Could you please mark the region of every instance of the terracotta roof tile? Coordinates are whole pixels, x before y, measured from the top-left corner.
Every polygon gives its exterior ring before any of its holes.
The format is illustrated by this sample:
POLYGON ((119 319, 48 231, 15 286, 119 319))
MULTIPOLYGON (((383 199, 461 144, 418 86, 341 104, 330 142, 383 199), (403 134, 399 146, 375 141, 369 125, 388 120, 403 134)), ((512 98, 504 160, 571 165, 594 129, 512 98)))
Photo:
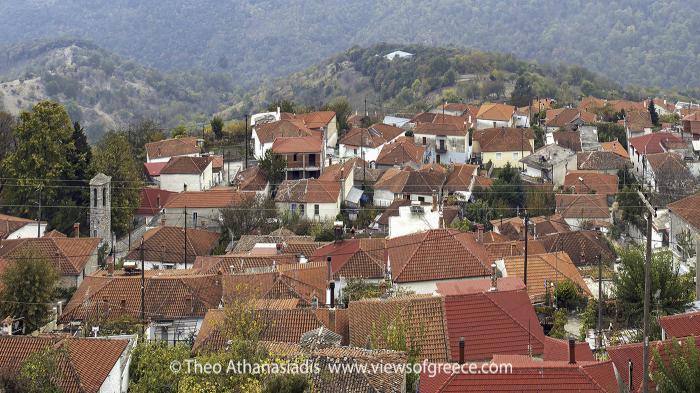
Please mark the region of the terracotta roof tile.
POLYGON ((144 170, 147 175, 151 177, 159 177, 162 170, 168 163, 169 162, 148 162, 143 164, 144 166, 144 170))
POLYGON ((160 175, 175 174, 200 174, 204 172, 206 168, 210 165, 212 161, 210 157, 197 157, 181 156, 179 157, 172 157, 165 166, 160 170, 160 175))
POLYGON ((574 190, 573 193, 584 194, 594 192, 601 195, 612 196, 617 193, 618 185, 618 178, 616 175, 608 174, 603 174, 593 171, 571 171, 566 174, 563 186, 568 190, 574 190))
POLYGON ((0 214, 0 239, 6 239, 9 235, 18 230, 26 225, 34 223, 36 225, 34 220, 11 216, 10 215, 0 214))
MULTIPOLYGON (((443 293, 442 283, 437 283, 437 292, 444 295, 447 327, 451 352, 451 360, 456 361, 459 357, 459 337, 465 337, 465 360, 489 360, 495 354, 529 354, 529 344, 533 354, 542 354, 544 350, 544 334, 527 293, 522 289, 507 290, 500 288, 496 291, 490 291, 490 280, 476 280, 482 282, 482 288, 477 288, 474 283, 465 282, 466 286, 473 289, 472 293, 465 290, 459 295, 447 295, 443 293)), ((447 283, 447 293, 455 292, 454 286, 459 283, 447 283)))
POLYGON ((486 249, 477 241, 472 233, 466 233, 451 229, 436 229, 424 232, 393 238, 387 241, 388 254, 392 277, 395 282, 411 282, 487 276, 491 273, 491 258, 486 249), (442 261, 438 264, 433 262, 437 260, 442 261))
MULTIPOLYGON (((467 129, 463 122, 460 126, 450 123, 418 123, 414 129, 414 134, 421 135, 450 136, 465 137, 467 134, 467 129)), ((442 118, 444 115, 439 114, 434 118, 442 118)))
POLYGON ((486 103, 481 105, 476 117, 479 119, 483 120, 510 121, 515 110, 515 107, 509 105, 494 103, 486 103))
POLYGON ((658 179, 661 179, 667 177, 676 178, 674 177, 683 178, 692 178, 692 175, 688 168, 684 159, 679 154, 671 152, 664 152, 666 153, 647 154, 646 157, 648 166, 658 179))
POLYGON ((603 194, 556 194, 556 212, 566 219, 566 218, 601 219, 610 219, 610 212, 608 207, 607 196, 603 194))
POLYGON ((282 113, 282 119, 286 118, 299 120, 307 127, 311 129, 318 129, 323 127, 327 127, 330 122, 336 117, 336 113, 332 111, 320 111, 316 112, 311 112, 298 114, 282 113))
POLYGON ((557 145, 562 147, 567 148, 575 152, 579 152, 582 151, 582 146, 580 132, 577 130, 562 130, 552 133, 554 141, 557 145))
POLYGON ((385 264, 384 258, 385 252, 385 239, 348 239, 340 242, 334 242, 327 245, 316 250, 311 257, 311 260, 325 262, 327 257, 331 256, 331 271, 334 279, 337 280, 341 277, 348 278, 358 278, 369 279, 384 278, 385 264))
POLYGON ((333 203, 337 202, 340 194, 340 186, 338 182, 334 181, 320 181, 316 179, 301 179, 297 180, 285 180, 278 188, 275 198, 275 202, 329 203, 333 203))
MULTIPOLYGON (((162 261, 166 263, 184 263, 184 247, 187 247, 187 264, 193 264, 197 256, 202 256, 209 255, 218 243, 220 237, 219 233, 198 229, 187 228, 187 243, 185 243, 185 229, 181 227, 167 226, 158 226, 145 232, 143 239, 143 253, 146 261, 162 261)), ((126 257, 130 260, 140 260, 141 246, 137 245, 126 257)))
POLYGON ((385 326, 391 324, 405 324, 407 331, 407 346, 415 345, 420 351, 419 360, 426 359, 437 362, 446 361, 449 357, 449 349, 447 341, 447 331, 444 318, 444 309, 441 297, 425 295, 427 296, 407 296, 382 300, 378 299, 365 299, 351 302, 348 309, 349 319, 350 345, 357 347, 366 347, 370 341, 372 346, 378 348, 385 348, 387 344, 383 340, 385 326))
POLYGON ((547 110, 546 114, 545 123, 547 127, 563 127, 580 122, 583 124, 589 124, 595 122, 596 118, 596 115, 592 113, 578 109, 570 108, 562 108, 556 109, 547 110))
POLYGON ((192 191, 182 192, 171 196, 163 207, 167 208, 222 208, 240 205, 245 199, 254 197, 256 193, 239 191, 232 188, 220 188, 203 191, 192 191))
POLYGON ((279 154, 302 153, 320 153, 323 149, 322 144, 323 144, 321 139, 314 135, 315 136, 285 137, 277 137, 272 144, 272 152, 279 154))
POLYGON ((631 111, 626 113, 625 119, 625 123, 628 128, 633 132, 640 132, 645 130, 643 129, 652 128, 653 125, 650 114, 648 111, 645 110, 641 111, 631 111))
POLYGON ((554 252, 563 251, 567 253, 576 266, 581 266, 595 262, 595 258, 601 256, 604 262, 614 261, 616 257, 615 253, 604 239, 600 235, 593 231, 571 231, 573 232, 556 233, 541 237, 539 240, 544 246, 547 252, 554 252))
POLYGON ((480 151, 485 152, 500 152, 523 151, 532 152, 533 150, 530 140, 534 139, 534 134, 531 128, 514 128, 498 127, 474 131, 473 140, 479 143, 480 151))
POLYGON ((700 192, 699 192, 674 202, 667 205, 669 211, 679 216, 689 224, 693 226, 696 230, 700 230, 700 192))
POLYGON ((276 138, 281 137, 291 137, 312 136, 317 135, 312 131, 306 127, 301 120, 292 120, 284 119, 278 121, 261 124, 256 124, 254 131, 261 143, 273 143, 276 138))
POLYGON ((381 123, 377 123, 367 128, 353 128, 347 132, 340 142, 340 144, 355 146, 376 147, 393 140, 404 134, 405 130, 401 128, 381 123))
POLYGON ((313 238, 309 236, 301 236, 293 233, 289 234, 277 234, 274 232, 268 235, 242 235, 231 252, 233 254, 238 254, 251 251, 257 243, 274 243, 283 245, 286 243, 315 243, 313 238))
MULTIPOLYGON (((579 272, 566 252, 557 252, 547 254, 529 255, 528 260, 528 294, 533 302, 540 302, 545 300, 546 295, 545 284, 562 282, 568 280, 577 285, 585 296, 591 296, 591 293, 579 272)), ((524 256, 504 257, 505 268, 508 276, 515 276, 523 279, 524 269, 524 256)))
POLYGON ((270 255, 260 255, 233 254, 222 256, 198 256, 193 265, 193 269, 199 269, 202 273, 207 274, 224 273, 228 274, 237 273, 247 273, 269 269, 276 265, 287 264, 293 264, 298 262, 298 258, 292 254, 270 255))
POLYGON ((135 214, 142 215, 154 216, 159 213, 162 208, 171 196, 177 194, 173 192, 150 187, 145 187, 141 189, 140 196, 140 205, 135 214))
POLYGON ((601 150, 604 151, 612 152, 616 154, 625 159, 629 159, 629 155, 627 151, 624 146, 617 141, 613 141, 611 142, 603 142, 599 145, 601 145, 601 150))
POLYGON ((154 142, 147 143, 145 147, 148 157, 151 160, 161 158, 187 155, 200 153, 200 149, 196 137, 185 137, 181 138, 175 138, 154 142))
POLYGON ((665 332, 667 337, 674 337, 676 338, 692 336, 700 336, 700 311, 690 312, 682 314, 671 315, 665 316, 661 316, 659 322, 665 332))
POLYGON ((445 191, 452 193, 452 192, 463 191, 465 192, 470 190, 470 186, 472 186, 472 182, 478 170, 478 166, 466 164, 457 164, 452 167, 451 171, 448 175, 444 187, 445 191))
POLYGON ((383 146, 376 161, 377 164, 388 165, 404 165, 411 162, 421 164, 425 153, 425 148, 422 146, 416 145, 413 139, 408 137, 400 137, 394 141, 383 146))
POLYGON ((235 177, 233 182, 235 183, 237 188, 241 191, 262 191, 268 186, 268 180, 264 173, 259 166, 254 166, 238 172, 235 177))
POLYGON ((577 165, 579 170, 599 170, 603 171, 610 170, 618 170, 627 168, 632 166, 631 162, 615 153, 607 151, 593 151, 589 152, 581 152, 577 153, 577 165))
POLYGON ((4 240, 0 249, 0 256, 8 259, 21 258, 24 252, 32 250, 37 251, 53 262, 58 264, 62 276, 73 276, 80 275, 87 264, 92 257, 97 255, 97 249, 101 240, 97 238, 76 238, 44 237, 42 238, 30 238, 11 240, 4 240))
POLYGON ((663 145, 663 143, 667 141, 678 142, 682 142, 681 138, 674 134, 665 132, 657 132, 646 135, 630 138, 628 143, 640 154, 647 154, 662 153, 666 151, 663 145))
POLYGON ((430 195, 435 191, 436 192, 441 189, 447 177, 444 172, 427 170, 423 171, 416 171, 409 168, 404 168, 400 170, 392 168, 385 172, 383 176, 375 183, 374 189, 388 190, 394 193, 430 195))

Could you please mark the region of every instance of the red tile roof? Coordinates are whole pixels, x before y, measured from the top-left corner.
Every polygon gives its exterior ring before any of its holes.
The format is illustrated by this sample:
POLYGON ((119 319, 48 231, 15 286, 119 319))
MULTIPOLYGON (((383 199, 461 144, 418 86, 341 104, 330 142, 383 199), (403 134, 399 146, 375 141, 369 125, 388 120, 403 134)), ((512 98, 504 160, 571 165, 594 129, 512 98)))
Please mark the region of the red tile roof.
POLYGON ((696 230, 700 230, 700 192, 699 192, 669 204, 666 206, 670 211, 680 217, 689 224, 693 226, 696 230))
POLYGON ((413 138, 407 137, 398 137, 395 141, 384 145, 381 150, 376 161, 377 164, 388 165, 402 165, 413 162, 422 165, 425 152, 425 147, 421 146, 415 144, 413 138))
POLYGON ((611 170, 618 170, 627 168, 632 166, 631 162, 615 153, 607 151, 593 151, 589 152, 581 152, 577 153, 577 167, 581 170, 598 170, 602 171, 611 170))
POLYGON ((692 336, 700 336, 700 311, 691 312, 680 314, 665 316, 660 317, 659 323, 666 333, 666 337, 674 337, 676 338, 692 336))
POLYGON ((141 189, 140 198, 140 203, 139 207, 134 214, 140 215, 155 216, 167 202, 170 197, 176 193, 170 191, 149 187, 145 187, 141 189))
POLYGON ((117 363, 129 344, 129 340, 121 340, 94 338, 65 338, 54 336, 41 336, 37 337, 23 336, 0 336, 0 369, 11 372, 18 372, 20 367, 29 356, 51 348, 62 349, 66 352, 59 352, 58 366, 54 376, 58 386, 64 393, 97 393, 117 363))
POLYGON ((26 225, 31 224, 36 225, 36 221, 19 217, 9 216, 11 215, 0 214, 0 239, 6 239, 9 235, 18 230, 26 225))
POLYGON ((437 296, 421 295, 412 295, 386 299, 367 299, 350 302, 348 307, 350 344, 356 347, 367 347, 369 343, 374 348, 388 348, 384 338, 387 325, 404 325, 406 329, 406 340, 407 347, 415 346, 420 352, 418 360, 426 359, 436 362, 443 362, 449 360, 449 348, 447 342, 447 330, 445 324, 442 298, 437 296))
POLYGON ((322 140, 319 137, 315 136, 285 137, 279 137, 275 139, 272 145, 272 152, 279 154, 304 153, 321 153, 323 146, 322 140))
POLYGON ((316 112, 312 112, 299 114, 282 113, 282 119, 293 119, 300 120, 304 125, 310 129, 319 129, 327 126, 336 117, 336 113, 332 111, 320 111, 316 112))
POLYGON ((515 111, 515 107, 508 105, 496 103, 486 103, 481 105, 478 112, 476 117, 481 120, 486 120, 507 121, 511 120, 512 116, 515 111))
MULTIPOLYGON (((458 126, 453 124, 439 123, 420 123, 415 126, 414 130, 414 134, 419 135, 449 136, 465 137, 467 134, 467 129, 465 125, 458 126)), ((441 115, 436 115, 436 118, 443 116, 441 115)))
POLYGON ((566 174, 564 182, 564 188, 567 190, 574 190, 573 193, 584 194, 593 192, 607 196, 611 196, 617 193, 618 185, 618 179, 617 175, 599 173, 594 171, 571 171, 566 174))
POLYGON ((212 161, 211 157, 199 157, 181 156, 179 157, 172 157, 164 167, 160 170, 160 175, 177 174, 201 174, 211 165, 212 161))
POLYGON ((676 142, 682 142, 682 139, 674 134, 663 132, 659 132, 651 134, 630 138, 629 143, 635 150, 638 154, 646 154, 661 153, 667 151, 662 144, 667 141, 676 142))
POLYGON ((392 277, 395 282, 411 282, 487 276, 491 273, 491 257, 481 243, 477 243, 473 233, 466 233, 451 229, 436 229, 394 238, 387 240, 388 255, 392 277))
POLYGON ((301 120, 283 119, 278 121, 261 124, 256 124, 254 131, 261 143, 273 143, 276 138, 281 137, 290 137, 311 136, 316 135, 313 131, 306 127, 301 120))
POLYGON ((552 134, 555 143, 559 146, 567 148, 575 152, 579 152, 582 151, 582 148, 580 132, 577 130, 560 130, 553 133, 552 134))
POLYGON ((335 281, 341 277, 348 278, 379 279, 384 277, 385 267, 385 239, 348 239, 338 242, 334 242, 317 249, 311 256, 311 260, 325 262, 327 257, 331 256, 331 272, 335 281))
POLYGON ((597 119, 595 114, 578 109, 568 108, 561 108, 559 109, 555 109, 547 110, 546 114, 545 123, 547 127, 565 127, 579 121, 585 124, 593 123, 597 119))
POLYGON ((275 202, 300 203, 337 203, 340 193, 340 186, 338 182, 334 181, 322 181, 315 179, 300 179, 298 180, 286 180, 279 185, 275 198, 275 202))
POLYGON ((366 128, 354 128, 348 131, 342 139, 341 138, 340 144, 352 146, 361 146, 374 148, 393 140, 403 134, 406 131, 401 128, 379 123, 378 123, 366 128))
MULTIPOLYGON (((188 228, 186 232, 187 243, 185 243, 185 229, 181 227, 167 226, 158 226, 145 232, 143 239, 144 256, 146 261, 152 261, 170 263, 185 263, 184 248, 187 247, 187 264, 193 264, 197 256, 202 256, 209 255, 219 242, 220 233, 197 229, 188 228)), ((126 257, 130 260, 140 260, 140 245, 136 245, 126 257)))
POLYGON ((479 143, 480 151, 485 152, 501 152, 524 151, 531 152, 534 150, 529 140, 534 139, 534 134, 531 128, 514 128, 498 127, 474 131, 473 140, 479 143))
MULTIPOLYGON (((569 350, 568 341, 547 336, 545 336, 543 360, 548 361, 569 361, 569 350)), ((575 356, 577 361, 595 361, 593 353, 588 343, 586 342, 576 342, 575 347, 575 356)))
POLYGON ((548 252, 563 251, 567 253, 576 266, 580 266, 594 263, 597 257, 601 256, 603 261, 614 261, 616 257, 615 253, 601 235, 593 231, 569 231, 571 232, 556 233, 541 237, 539 240, 548 252))
MULTIPOLYGON (((572 281, 580 290, 582 295, 590 297, 592 295, 589 289, 578 270, 566 252, 547 253, 546 254, 528 255, 528 286, 527 290, 530 297, 533 302, 540 302, 545 300, 546 294, 545 285, 562 282, 568 280, 572 281)), ((513 276, 524 279, 524 256, 504 257, 504 263, 508 276, 513 276)))
POLYGON ((161 158, 196 154, 200 152, 200 148, 196 137, 184 137, 180 138, 175 138, 154 142, 147 143, 145 147, 148 157, 151 160, 161 158))
POLYGON ((416 171, 408 167, 401 169, 389 168, 375 184, 374 189, 388 190, 394 193, 430 195, 434 192, 440 190, 447 176, 444 172, 438 171, 424 170, 416 171))
POLYGON ((232 188, 218 188, 205 191, 192 191, 182 192, 171 196, 163 207, 167 208, 222 208, 240 205, 244 200, 255 197, 255 193, 251 192, 238 191, 232 188))
POLYGON ((469 191, 472 185, 472 181, 478 170, 478 166, 466 164, 457 164, 452 167, 450 172, 447 177, 444 187, 445 191, 451 193, 459 191, 469 191))
POLYGON ((259 166, 254 166, 238 172, 235 177, 233 182, 235 183, 237 188, 241 191, 262 191, 267 187, 268 181, 266 176, 259 166))
POLYGON ((624 146, 617 141, 613 141, 611 142, 603 142, 599 145, 601 145, 601 150, 604 151, 612 152, 616 154, 625 159, 629 159, 629 155, 627 151, 624 146))
POLYGON ((81 274, 92 257, 97 255, 97 249, 101 240, 98 238, 76 238, 45 237, 41 238, 30 238, 11 240, 4 240, 0 249, 0 257, 11 260, 15 258, 19 260, 24 257, 26 252, 36 251, 43 255, 53 263, 57 264, 60 270, 60 274, 64 276, 76 276, 81 274))
MULTIPOLYGON (((459 295, 445 295, 445 310, 452 362, 459 359, 459 337, 465 337, 465 360, 490 360, 494 354, 530 354, 529 345, 532 354, 542 354, 544 350, 544 334, 526 291, 520 289, 491 291, 487 288, 482 290, 487 284, 490 289, 490 280, 483 280, 482 288, 478 288, 473 292, 464 291, 459 295)), ((438 283, 437 292, 443 294, 441 283, 438 283)), ((465 284, 474 287, 472 283, 465 284)))
POLYGON ((653 127, 650 114, 648 111, 645 110, 641 111, 631 111, 626 113, 625 119, 625 123, 627 127, 633 132, 641 132, 649 128, 653 127))
POLYGON ((151 177, 159 177, 162 170, 168 163, 169 162, 151 162, 149 163, 144 163, 144 169, 146 174, 151 177))
POLYGON ((598 219, 610 219, 610 212, 608 207, 607 196, 603 194, 556 194, 556 211, 564 218, 574 218, 589 219, 593 220, 598 219))

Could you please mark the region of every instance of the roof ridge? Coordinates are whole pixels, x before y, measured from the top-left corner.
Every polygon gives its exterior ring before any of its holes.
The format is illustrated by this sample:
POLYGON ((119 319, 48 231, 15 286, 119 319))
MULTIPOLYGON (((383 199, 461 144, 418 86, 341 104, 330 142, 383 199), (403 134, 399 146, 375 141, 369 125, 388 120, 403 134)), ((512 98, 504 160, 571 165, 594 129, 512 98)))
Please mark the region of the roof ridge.
MULTIPOLYGON (((531 328, 527 328, 520 323, 516 318, 514 318, 512 314, 506 310, 499 304, 491 298, 488 294, 499 293, 497 292, 480 292, 479 294, 485 297, 497 307, 504 313, 524 331, 530 336, 534 337, 537 341, 544 345, 544 342, 539 340, 539 338, 532 334, 531 328)), ((502 292, 511 292, 524 291, 529 303, 530 299, 526 289, 513 289, 509 291, 499 291, 502 292)), ((531 319, 528 315, 528 321, 531 319)))

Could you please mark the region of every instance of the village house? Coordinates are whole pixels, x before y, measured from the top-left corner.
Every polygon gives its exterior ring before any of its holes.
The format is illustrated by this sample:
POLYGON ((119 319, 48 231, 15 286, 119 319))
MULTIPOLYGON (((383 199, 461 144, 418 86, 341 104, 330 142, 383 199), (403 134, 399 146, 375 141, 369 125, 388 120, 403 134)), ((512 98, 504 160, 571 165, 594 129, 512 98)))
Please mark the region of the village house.
POLYGON ((145 232, 142 243, 132 248, 126 258, 126 262, 139 268, 143 265, 144 269, 185 269, 193 265, 197 256, 208 256, 217 245, 220 237, 219 233, 198 229, 164 226, 159 226, 150 229, 145 232))
POLYGON ((396 166, 401 167, 409 167, 417 169, 424 163, 426 154, 426 147, 415 144, 414 139, 410 137, 399 137, 394 142, 388 143, 383 145, 377 158, 375 164, 376 168, 383 169, 391 168, 396 166))
MULTIPOLYGON (((665 153, 648 154, 644 156, 646 159, 646 165, 640 180, 649 185, 653 189, 665 193, 674 191, 678 188, 685 189, 685 185, 691 186, 693 183, 693 176, 687 166, 686 162, 680 154, 673 152, 663 152, 665 153), (660 185, 665 185, 662 190, 658 189, 660 185)), ((665 201, 670 198, 664 198, 665 201)))
POLYGON ((393 283, 396 287, 422 294, 429 294, 435 292, 437 283, 441 282, 489 277, 491 273, 491 258, 483 244, 477 241, 475 234, 462 232, 452 229, 435 229, 427 231, 398 237, 387 240, 387 268, 393 283))
POLYGON ((601 258, 603 262, 611 263, 616 260, 616 254, 606 239, 601 236, 599 232, 588 230, 575 230, 571 231, 554 233, 537 238, 548 252, 557 252, 562 251, 566 253, 576 266, 584 266, 597 264, 597 258, 601 258))
POLYGON ((616 154, 625 159, 629 160, 629 155, 626 148, 618 141, 616 140, 609 142, 601 142, 600 145, 601 151, 611 152, 616 154))
POLYGON ((5 239, 35 238, 44 236, 45 232, 46 232, 47 222, 41 220, 38 224, 36 220, 34 220, 2 214, 0 214, 0 240, 5 239))
POLYGON ((590 151, 577 153, 577 166, 578 170, 594 171, 605 174, 616 175, 620 170, 624 171, 632 167, 632 163, 618 154, 610 151, 590 151))
POLYGON ((202 191, 210 189, 215 185, 213 177, 212 160, 210 157, 193 157, 186 156, 182 157, 174 157, 160 170, 160 189, 174 192, 191 191, 202 191))
POLYGON ((481 105, 476 116, 476 127, 478 130, 491 128, 506 127, 506 128, 515 126, 514 121, 515 107, 509 105, 496 103, 486 103, 481 105))
MULTIPOLYGON (((0 241, 0 257, 9 260, 15 260, 21 263, 23 258, 41 256, 46 258, 59 269, 60 278, 58 284, 61 288, 69 288, 79 286, 84 278, 96 271, 98 267, 98 248, 102 239, 97 238, 59 237, 44 237, 42 238, 26 238, 0 241)), ((78 231, 75 236, 80 236, 78 231)))
MULTIPOLYGON (((555 214, 550 216, 535 216, 529 218, 529 236, 535 239, 554 233, 558 233, 569 232, 571 229, 560 215, 555 214)), ((524 240, 524 220, 520 217, 514 217, 505 219, 502 218, 491 220, 494 232, 506 238, 506 240, 524 240)))
POLYGON ((577 156, 574 151, 558 145, 554 144, 544 146, 537 150, 532 154, 521 159, 519 162, 525 165, 525 175, 533 179, 544 182, 551 182, 556 186, 561 186, 564 182, 567 172, 577 167, 577 156))
POLYGON ((446 169, 436 169, 431 166, 424 169, 414 170, 408 167, 402 169, 394 168, 388 169, 374 185, 374 205, 379 206, 387 206, 397 199, 404 199, 413 201, 424 202, 431 201, 434 195, 436 196, 441 189, 447 177, 446 169))
POLYGON ((495 168, 502 168, 508 164, 516 168, 520 166, 520 160, 533 152, 534 148, 534 133, 532 129, 528 128, 509 128, 501 127, 499 128, 491 128, 476 130, 473 135, 472 158, 476 158, 482 163, 486 163, 491 162, 495 168))
POLYGON ((0 367, 5 377, 19 374, 21 367, 32 356, 39 355, 50 349, 56 349, 59 358, 55 360, 59 366, 52 371, 51 379, 62 392, 71 393, 127 393, 129 386, 129 373, 133 352, 136 345, 136 336, 122 339, 51 336, 0 336, 0 367))
POLYGON ((566 129, 561 129, 545 135, 545 144, 550 145, 555 144, 562 147, 567 148, 575 152, 579 152, 583 151, 582 146, 581 134, 578 129, 574 130, 566 129))
POLYGON ((688 134, 694 141, 700 140, 700 112, 696 111, 683 117, 681 124, 682 124, 682 129, 684 134, 688 134))
POLYGON ((340 182, 336 181, 322 181, 315 179, 301 179, 297 180, 286 180, 278 187, 275 199, 275 203, 279 211, 292 213, 308 219, 317 221, 334 219, 340 212, 342 197, 340 182))
POLYGON ((265 174, 259 166, 252 166, 237 172, 232 182, 232 185, 236 190, 244 192, 254 192, 259 196, 265 196, 269 195, 270 189, 270 184, 265 174))
POLYGON ((441 191, 446 195, 455 195, 461 200, 470 201, 478 173, 478 166, 467 164, 456 164, 454 165, 450 165, 447 169, 447 177, 441 191))
POLYGON ((398 206, 395 213, 391 211, 387 218, 387 222, 388 238, 403 236, 430 230, 449 227, 460 218, 460 206, 434 206, 430 204, 425 204, 415 201, 406 201, 408 204, 398 206))
POLYGON ((695 336, 700 336, 700 311, 690 311, 679 314, 660 316, 659 320, 662 330, 662 340, 673 338, 681 338, 695 336))
POLYGON ((575 194, 598 194, 605 195, 611 205, 614 196, 618 190, 618 177, 615 175, 603 174, 593 171, 570 171, 566 176, 564 181, 563 188, 565 191, 569 191, 575 194))
POLYGON ((572 229, 576 230, 585 229, 592 229, 599 230, 606 234, 609 226, 612 225, 612 216, 608 204, 608 196, 604 194, 556 194, 556 211, 572 229))
POLYGON ((359 168, 366 167, 368 164, 360 158, 353 158, 340 163, 334 164, 325 168, 323 174, 317 179, 321 181, 334 181, 339 183, 341 188, 341 202, 346 202, 346 204, 354 209, 359 209, 361 200, 363 196, 363 186, 360 182, 359 188, 355 186, 357 184, 355 168, 359 168))
POLYGON ((177 193, 153 187, 142 187, 140 194, 140 204, 135 212, 134 221, 140 224, 145 224, 147 225, 152 222, 155 218, 160 216, 163 208, 171 196, 176 195, 177 193))
POLYGON ((332 111, 318 111, 299 114, 281 113, 281 119, 295 120, 299 121, 307 128, 316 132, 321 135, 326 147, 331 149, 335 149, 338 142, 338 123, 336 113, 332 111))
POLYGON ((635 137, 628 140, 629 150, 629 156, 633 166, 634 174, 638 179, 643 179, 646 171, 647 159, 646 155, 651 154, 663 153, 671 150, 668 144, 683 143, 682 139, 675 134, 664 132, 659 132, 651 134, 635 137))
POLYGON ((184 137, 180 138, 173 138, 145 144, 146 156, 146 163, 161 163, 168 162, 173 157, 187 156, 192 157, 196 157, 200 156, 201 151, 203 144, 203 140, 192 137, 184 137))
POLYGON ((222 292, 221 274, 204 275, 188 270, 145 270, 144 275, 144 300, 142 304, 142 279, 140 269, 131 269, 112 271, 110 269, 98 272, 85 278, 66 306, 58 322, 64 325, 64 329, 71 332, 81 329, 89 329, 96 320, 106 321, 123 319, 140 320, 142 307, 144 308, 146 340, 161 341, 168 344, 185 343, 198 332, 205 314, 210 309, 221 306, 222 292))
MULTIPOLYGON (((445 163, 465 163, 468 157, 467 154, 468 141, 466 124, 457 125, 445 123, 420 123, 415 126, 413 131, 416 144, 425 147, 428 155, 428 162, 445 163)), ((443 116, 438 114, 436 118, 443 116)))
POLYGON ((700 235, 700 191, 694 194, 669 204, 667 206, 670 217, 670 240, 674 245, 671 249, 677 256, 683 259, 687 258, 690 250, 694 250, 694 246, 700 235))
POLYGON ((183 227, 186 225, 191 228, 219 229, 223 222, 222 209, 239 206, 246 200, 250 198, 255 198, 255 192, 240 191, 230 188, 216 188, 205 191, 189 191, 171 195, 163 206, 162 213, 165 220, 165 225, 183 227))
MULTIPOLYGON (((589 297, 592 295, 586 283, 568 255, 564 252, 556 252, 554 253, 539 254, 531 255, 528 252, 528 266, 527 291, 530 298, 533 303, 544 303, 548 296, 551 301, 554 295, 554 286, 561 282, 569 280, 575 284, 580 290, 583 295, 589 297)), ((502 277, 517 277, 524 281, 524 256, 509 256, 495 262, 502 277)))
POLYGON ((651 120, 651 117, 648 111, 644 110, 645 111, 635 111, 625 112, 625 119, 620 121, 625 128, 628 140, 632 138, 651 134, 654 126, 651 120))
POLYGON ((596 121, 596 115, 592 113, 573 108, 561 108, 559 109, 551 109, 546 111, 545 124, 545 129, 546 133, 552 133, 560 129, 576 129, 581 126, 591 124, 596 121))
POLYGON ((285 137, 302 137, 315 136, 322 137, 319 133, 315 133, 304 125, 302 121, 285 119, 286 120, 279 120, 267 123, 256 123, 253 127, 251 135, 254 143, 254 149, 253 154, 256 159, 261 160, 265 157, 266 152, 271 148, 276 138, 285 137))
POLYGON ((325 150, 322 140, 316 136, 303 136, 301 137, 277 137, 274 141, 271 148, 273 153, 284 158, 287 164, 285 168, 285 180, 291 180, 313 178, 318 178, 323 170, 325 162, 325 150))
POLYGON ((385 144, 393 141, 404 134, 406 131, 401 128, 385 124, 377 123, 367 128, 352 128, 344 135, 339 144, 339 153, 340 157, 358 157, 370 163, 376 161, 382 148, 385 144))

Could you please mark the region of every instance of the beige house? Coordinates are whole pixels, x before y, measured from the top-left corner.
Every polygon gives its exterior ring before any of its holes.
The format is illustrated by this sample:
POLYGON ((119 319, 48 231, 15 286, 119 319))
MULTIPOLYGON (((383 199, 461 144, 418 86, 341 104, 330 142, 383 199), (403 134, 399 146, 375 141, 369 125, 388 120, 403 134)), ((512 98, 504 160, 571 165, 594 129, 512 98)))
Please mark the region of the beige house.
POLYGON ((509 163, 513 167, 519 167, 521 159, 530 155, 534 149, 534 132, 529 128, 513 128, 501 127, 499 128, 490 128, 474 131, 473 137, 472 154, 472 158, 477 158, 483 163, 491 162, 495 168, 501 168, 505 166, 509 163))

